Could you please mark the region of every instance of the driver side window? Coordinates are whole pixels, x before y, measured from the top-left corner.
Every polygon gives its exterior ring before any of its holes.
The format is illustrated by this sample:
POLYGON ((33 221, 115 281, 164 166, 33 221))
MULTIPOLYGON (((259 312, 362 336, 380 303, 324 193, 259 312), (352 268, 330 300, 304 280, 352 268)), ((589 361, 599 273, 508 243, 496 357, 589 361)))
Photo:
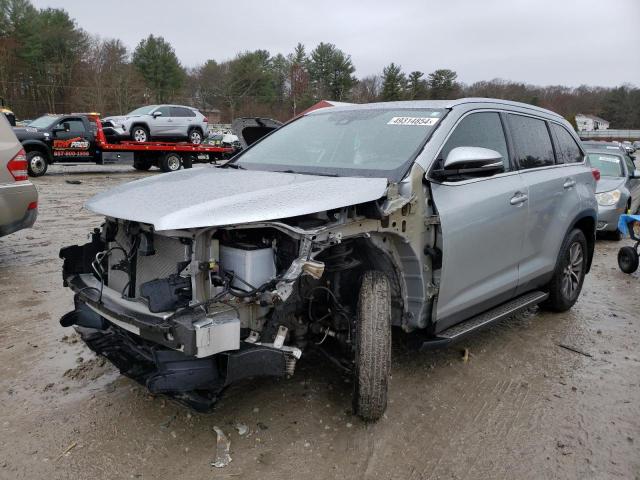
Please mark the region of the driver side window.
POLYGON ((470 114, 461 120, 445 144, 438 158, 444 161, 451 150, 458 147, 481 147, 497 151, 502 155, 505 172, 510 170, 510 165, 507 145, 501 120, 499 114, 495 112, 480 112, 470 114))

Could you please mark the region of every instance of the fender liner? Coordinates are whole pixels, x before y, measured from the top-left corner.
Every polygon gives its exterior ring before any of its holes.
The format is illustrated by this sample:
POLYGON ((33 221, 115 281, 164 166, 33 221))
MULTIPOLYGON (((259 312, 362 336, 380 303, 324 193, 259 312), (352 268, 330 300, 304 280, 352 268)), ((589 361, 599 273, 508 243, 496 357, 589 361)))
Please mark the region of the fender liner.
POLYGON ((29 139, 31 140, 27 140, 20 142, 27 153, 35 150, 40 151, 46 156, 46 161, 50 164, 52 163, 53 159, 51 152, 51 150, 47 144, 43 141, 34 139, 29 139))
POLYGON ((582 211, 575 216, 565 234, 565 236, 580 223, 584 223, 585 218, 593 221, 593 227, 592 232, 585 232, 583 227, 580 229, 584 231, 587 240, 588 253, 586 273, 589 273, 591 267, 594 254, 596 234, 597 218, 597 210, 590 208, 582 211))

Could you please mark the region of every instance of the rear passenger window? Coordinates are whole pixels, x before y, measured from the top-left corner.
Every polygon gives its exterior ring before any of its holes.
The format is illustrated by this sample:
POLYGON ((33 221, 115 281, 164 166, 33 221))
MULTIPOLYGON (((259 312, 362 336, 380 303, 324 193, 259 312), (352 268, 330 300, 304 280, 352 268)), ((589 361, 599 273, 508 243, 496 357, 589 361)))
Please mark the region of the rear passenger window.
POLYGON ((459 147, 480 147, 494 150, 498 152, 502 155, 505 171, 510 169, 509 159, 506 141, 501 121, 498 113, 492 112, 482 112, 471 114, 464 118, 455 129, 447 141, 441 152, 440 158, 444 160, 452 149, 459 147))
POLYGON ((557 142, 557 151, 558 163, 578 163, 583 161, 583 155, 574 138, 565 128, 557 124, 552 123, 551 127, 555 134, 557 142))
POLYGON ((514 143, 516 160, 521 169, 526 169, 554 165, 554 154, 552 144, 545 121, 534 118, 519 115, 509 114, 508 116, 511 135, 514 143))
POLYGON ((172 116, 175 117, 195 117, 195 113, 191 110, 186 108, 180 107, 172 107, 172 116))

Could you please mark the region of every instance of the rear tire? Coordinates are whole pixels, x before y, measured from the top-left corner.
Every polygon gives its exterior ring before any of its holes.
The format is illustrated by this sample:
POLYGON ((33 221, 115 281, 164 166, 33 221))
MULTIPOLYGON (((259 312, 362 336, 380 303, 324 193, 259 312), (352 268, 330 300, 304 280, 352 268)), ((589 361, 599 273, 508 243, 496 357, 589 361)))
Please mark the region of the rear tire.
POLYGON ((370 422, 378 420, 386 411, 391 359, 391 299, 390 284, 386 276, 382 272, 370 270, 364 273, 360 287, 357 310, 355 364, 353 402, 354 412, 364 420, 370 422))
POLYGON ((172 172, 177 171, 181 168, 182 160, 180 156, 176 153, 166 153, 162 158, 159 163, 160 169, 164 172, 172 172))
POLYGON ((145 161, 139 161, 134 163, 133 165, 136 170, 145 171, 149 170, 151 168, 152 164, 151 162, 145 161))
POLYGON ((635 272, 638 268, 640 261, 638 254, 635 248, 629 246, 621 247, 618 253, 618 264, 621 271, 627 274, 631 274, 635 272))
POLYGON ((48 163, 45 155, 39 151, 35 150, 27 153, 26 155, 28 171, 28 175, 31 177, 39 177, 45 175, 47 171, 48 167, 48 163))
POLYGON ((188 137, 189 143, 196 145, 202 144, 203 140, 203 134, 200 129, 196 128, 192 128, 188 133, 188 137))
POLYGON ((150 140, 150 136, 149 132, 147 128, 141 125, 137 125, 131 128, 131 139, 136 142, 141 143, 146 142, 150 140))
POLYGON ((565 239, 559 253, 554 274, 546 289, 549 294, 549 298, 540 304, 540 308, 556 312, 563 312, 569 310, 575 303, 580 295, 586 272, 588 249, 584 233, 578 229, 573 229, 565 239))

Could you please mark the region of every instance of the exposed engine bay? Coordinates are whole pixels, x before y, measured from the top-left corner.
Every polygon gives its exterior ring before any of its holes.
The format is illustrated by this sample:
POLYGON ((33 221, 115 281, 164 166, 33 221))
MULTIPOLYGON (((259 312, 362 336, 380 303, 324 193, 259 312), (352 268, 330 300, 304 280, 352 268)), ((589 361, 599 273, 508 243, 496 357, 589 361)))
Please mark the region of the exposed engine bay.
POLYGON ((436 247, 436 225, 425 222, 425 202, 415 197, 409 200, 397 197, 284 220, 220 227, 156 232, 149 224, 111 218, 92 233, 91 243, 62 249, 64 283, 75 291, 75 310, 61 318, 62 326, 75 326, 88 346, 114 363, 122 373, 146 385, 154 393, 166 393, 202 411, 211 407, 227 384, 240 379, 260 375, 291 376, 304 351, 314 348, 340 369, 352 371, 359 284, 365 270, 384 271, 391 285, 392 324, 407 330, 427 327, 430 312, 425 309, 437 289, 431 283, 431 261, 436 247))

